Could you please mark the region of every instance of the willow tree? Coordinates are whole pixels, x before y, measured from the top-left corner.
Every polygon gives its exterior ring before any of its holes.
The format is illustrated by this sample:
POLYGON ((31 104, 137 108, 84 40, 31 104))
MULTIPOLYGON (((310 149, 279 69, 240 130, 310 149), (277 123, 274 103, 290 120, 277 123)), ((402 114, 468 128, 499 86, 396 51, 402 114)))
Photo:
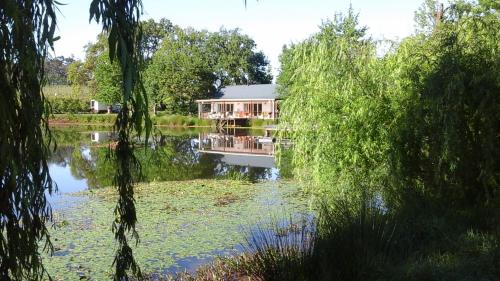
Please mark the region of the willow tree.
POLYGON ((128 280, 128 271, 132 271, 137 277, 141 278, 141 272, 133 256, 132 249, 129 244, 129 238, 135 239, 138 244, 139 238, 135 228, 137 220, 135 205, 133 184, 137 181, 134 171, 140 170, 140 165, 133 153, 134 147, 130 136, 134 132, 140 135, 145 128, 146 141, 151 129, 151 122, 149 118, 147 97, 141 79, 140 71, 143 57, 140 52, 141 32, 139 17, 142 12, 142 4, 140 0, 92 0, 90 7, 90 20, 94 19, 103 26, 103 30, 108 36, 109 57, 112 62, 117 62, 121 69, 122 87, 122 105, 115 124, 115 129, 118 135, 118 142, 116 148, 110 154, 117 164, 114 183, 118 191, 119 198, 115 210, 115 218, 112 229, 119 244, 114 261, 115 269, 115 280, 128 280))
MULTIPOLYGON (((51 210, 45 195, 54 192, 55 186, 49 175, 47 160, 53 143, 48 126, 49 106, 43 94, 42 87, 45 81, 43 64, 55 39, 57 1, 39 0, 23 1, 7 0, 0 2, 0 118, 0 171, 0 274, 1 280, 40 280, 47 274, 40 257, 41 250, 53 251, 46 224, 51 220, 51 210), (40 242, 45 246, 40 250, 40 242)), ((151 125, 147 112, 147 100, 141 82, 139 71, 142 57, 138 50, 141 34, 138 22, 142 7, 140 0, 92 0, 90 8, 90 18, 102 23, 103 29, 108 34, 109 56, 112 61, 117 61, 120 67, 122 82, 122 107, 114 127, 118 134, 118 145, 111 153, 117 164, 114 180, 119 196, 112 229, 119 244, 114 263, 116 268, 115 280, 127 280, 129 269, 140 278, 140 270, 135 262, 128 240, 130 235, 138 241, 135 225, 137 220, 133 195, 134 171, 140 167, 134 156, 130 135, 134 131, 140 134, 145 128, 147 138, 151 125)))
POLYGON ((46 198, 46 192, 51 193, 56 189, 50 177, 47 164, 47 159, 52 141, 48 128, 48 107, 42 91, 44 76, 44 63, 49 49, 53 44, 56 25, 55 2, 50 0, 16 1, 0 1, 0 159, 0 280, 28 280, 39 279, 45 272, 39 252, 39 242, 45 243, 44 250, 53 251, 46 224, 51 218, 51 210, 46 198))
POLYGON ((402 113, 394 122, 398 125, 393 137, 392 161, 394 175, 398 175, 403 186, 413 186, 427 197, 449 207, 480 207, 499 203, 500 166, 498 162, 500 155, 499 139, 500 133, 500 11, 494 9, 493 3, 476 4, 463 1, 455 1, 444 10, 443 22, 430 33, 418 34, 403 41, 392 59, 396 60, 393 69, 394 79, 401 86, 398 94, 402 102, 398 104, 398 111, 402 113))
POLYGON ((334 20, 323 23, 319 32, 303 42, 286 49, 281 58, 284 63, 279 79, 280 84, 280 94, 285 97, 280 115, 281 125, 293 130, 284 133, 293 140, 294 146, 292 150, 295 173, 318 192, 336 196, 348 196, 352 199, 358 198, 365 192, 383 186, 383 176, 387 167, 385 152, 389 148, 385 137, 390 109, 387 101, 387 93, 382 79, 385 74, 375 54, 375 44, 366 34, 366 28, 359 26, 356 15, 351 8, 346 15, 337 15, 334 20))

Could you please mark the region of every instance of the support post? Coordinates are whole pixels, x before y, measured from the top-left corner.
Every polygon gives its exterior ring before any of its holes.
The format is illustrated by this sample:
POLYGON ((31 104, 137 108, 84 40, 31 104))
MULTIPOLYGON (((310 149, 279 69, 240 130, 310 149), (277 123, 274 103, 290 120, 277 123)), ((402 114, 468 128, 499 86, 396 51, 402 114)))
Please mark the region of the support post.
POLYGON ((275 100, 272 100, 272 120, 275 120, 275 100))

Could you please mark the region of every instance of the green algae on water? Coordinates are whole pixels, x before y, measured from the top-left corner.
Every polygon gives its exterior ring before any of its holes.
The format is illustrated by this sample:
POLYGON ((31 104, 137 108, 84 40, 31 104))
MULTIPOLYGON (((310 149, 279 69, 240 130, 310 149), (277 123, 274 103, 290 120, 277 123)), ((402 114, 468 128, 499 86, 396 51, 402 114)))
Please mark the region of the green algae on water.
MULTIPOLYGON (((134 254, 144 272, 159 274, 165 274, 199 265, 200 262, 208 261, 217 255, 230 255, 239 251, 246 238, 248 228, 276 217, 285 216, 291 212, 307 212, 307 203, 303 197, 297 196, 299 188, 290 182, 264 182, 251 184, 246 182, 226 180, 196 180, 192 181, 158 182, 137 185, 136 192, 138 223, 138 231, 140 235, 140 244, 134 248, 134 254)), ((46 257, 45 263, 51 276, 57 280, 76 280, 80 279, 107 280, 111 278, 113 256, 116 249, 111 230, 116 193, 112 187, 70 195, 83 200, 56 211, 55 218, 55 227, 51 232, 52 238, 56 251, 52 257, 46 257)))

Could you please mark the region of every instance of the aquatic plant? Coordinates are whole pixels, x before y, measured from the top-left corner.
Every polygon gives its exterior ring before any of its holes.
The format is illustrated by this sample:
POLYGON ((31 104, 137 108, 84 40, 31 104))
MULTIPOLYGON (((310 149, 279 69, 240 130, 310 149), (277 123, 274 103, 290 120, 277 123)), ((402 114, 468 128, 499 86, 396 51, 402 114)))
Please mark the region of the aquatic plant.
MULTIPOLYGON (((294 194, 299 190, 298 186, 290 183, 265 182, 253 184, 238 181, 237 180, 198 180, 142 183, 136 186, 137 214, 142 218, 137 226, 141 234, 141 243, 139 247, 133 247, 135 257, 140 264, 143 272, 161 278, 188 270, 192 273, 197 267, 210 262, 217 256, 229 256, 242 251, 241 245, 245 242, 246 230, 259 223, 265 223, 272 217, 286 217, 286 210, 308 211, 307 200, 294 194)), ((49 273, 56 279, 70 280, 78 278, 80 274, 95 280, 107 280, 114 273, 108 261, 113 257, 114 241, 109 235, 109 220, 113 218, 112 211, 117 195, 112 186, 61 197, 55 204, 57 208, 55 216, 58 227, 50 233, 56 249, 53 257, 44 256, 49 273)))

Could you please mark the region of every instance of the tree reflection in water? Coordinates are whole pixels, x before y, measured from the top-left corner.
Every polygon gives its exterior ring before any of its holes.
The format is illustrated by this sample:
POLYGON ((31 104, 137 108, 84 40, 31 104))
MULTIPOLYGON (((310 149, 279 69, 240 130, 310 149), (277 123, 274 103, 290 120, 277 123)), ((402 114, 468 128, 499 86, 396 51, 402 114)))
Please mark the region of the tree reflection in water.
MULTIPOLYGON (((135 150, 136 156, 142 165, 143 181, 168 181, 201 179, 220 178, 237 176, 250 181, 257 181, 271 179, 276 176, 277 170, 274 166, 262 167, 252 166, 248 164, 239 165, 228 160, 228 156, 215 153, 200 153, 198 145, 200 139, 191 135, 172 136, 174 135, 156 135, 149 146, 142 149, 135 150)), ((67 132, 58 134, 63 142, 51 156, 50 163, 63 167, 69 166, 72 176, 77 179, 86 179, 89 188, 98 188, 112 185, 112 176, 114 169, 114 161, 108 159, 109 141, 101 143, 89 141, 95 139, 96 133, 85 133, 73 131, 73 135, 67 132)))

